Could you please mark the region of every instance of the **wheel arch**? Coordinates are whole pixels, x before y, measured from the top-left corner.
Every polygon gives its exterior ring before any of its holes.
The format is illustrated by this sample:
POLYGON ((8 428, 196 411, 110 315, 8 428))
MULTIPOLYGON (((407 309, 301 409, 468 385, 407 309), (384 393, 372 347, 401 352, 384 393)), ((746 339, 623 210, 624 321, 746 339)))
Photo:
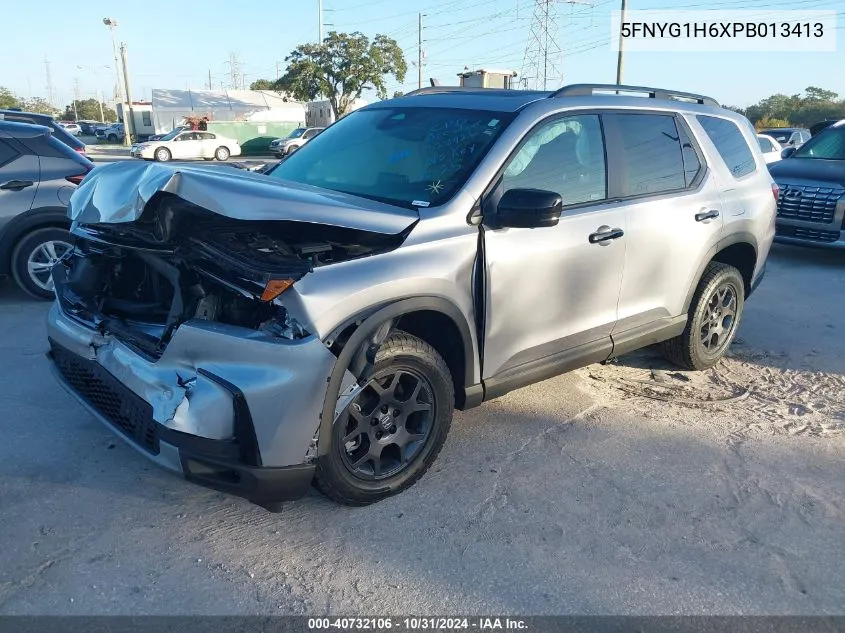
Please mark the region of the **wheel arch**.
POLYGON ((338 359, 330 376, 320 423, 318 441, 319 453, 324 454, 329 451, 335 408, 345 374, 349 370, 358 379, 368 360, 372 361, 380 345, 394 328, 399 328, 424 340, 441 355, 449 368, 455 387, 456 408, 468 408, 481 404, 480 394, 472 390, 477 362, 477 352, 470 325, 456 305, 442 297, 427 296, 403 299, 374 308, 349 319, 339 326, 326 338, 326 342, 337 355, 338 359))
POLYGON ((15 244, 25 235, 39 229, 52 227, 67 229, 71 226, 65 207, 42 207, 31 209, 12 218, 3 228, 0 238, 0 275, 7 275, 11 273, 11 260, 15 244))
POLYGON ((688 291, 684 306, 684 313, 688 312, 695 292, 708 265, 712 262, 718 262, 730 265, 738 269, 743 279, 746 298, 751 291, 753 277, 757 261, 758 250, 757 241, 754 235, 750 233, 742 232, 730 236, 720 241, 710 252, 700 265, 692 284, 688 291))

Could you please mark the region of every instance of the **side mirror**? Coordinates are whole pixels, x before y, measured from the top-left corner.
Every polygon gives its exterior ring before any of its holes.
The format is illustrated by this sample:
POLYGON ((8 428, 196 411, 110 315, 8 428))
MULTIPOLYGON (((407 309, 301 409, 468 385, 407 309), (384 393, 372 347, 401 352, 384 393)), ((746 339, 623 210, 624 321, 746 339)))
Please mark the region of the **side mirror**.
POLYGON ((534 189, 512 189, 503 194, 498 204, 495 216, 491 219, 493 224, 498 228, 534 228, 549 227, 557 225, 562 211, 562 199, 558 193, 534 189))
POLYGON ((787 146, 789 147, 784 148, 781 153, 781 158, 784 159, 788 158, 796 151, 796 147, 792 146, 787 146))

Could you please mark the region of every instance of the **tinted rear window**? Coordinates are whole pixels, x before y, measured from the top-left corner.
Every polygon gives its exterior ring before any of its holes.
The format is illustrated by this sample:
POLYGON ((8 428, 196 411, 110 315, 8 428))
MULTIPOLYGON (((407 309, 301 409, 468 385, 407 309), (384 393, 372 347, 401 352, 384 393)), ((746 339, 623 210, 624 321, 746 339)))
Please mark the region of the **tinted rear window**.
POLYGON ((627 196, 645 195, 681 189, 685 188, 700 168, 697 157, 688 153, 686 164, 681 142, 681 138, 673 116, 644 114, 619 114, 612 115, 616 122, 622 148, 622 195, 627 196))
POLYGON ((0 140, 0 167, 15 158, 18 154, 18 152, 3 140, 0 140))
POLYGON ((739 128, 733 121, 715 117, 701 115, 697 118, 731 173, 737 179, 755 171, 755 163, 753 154, 739 128))

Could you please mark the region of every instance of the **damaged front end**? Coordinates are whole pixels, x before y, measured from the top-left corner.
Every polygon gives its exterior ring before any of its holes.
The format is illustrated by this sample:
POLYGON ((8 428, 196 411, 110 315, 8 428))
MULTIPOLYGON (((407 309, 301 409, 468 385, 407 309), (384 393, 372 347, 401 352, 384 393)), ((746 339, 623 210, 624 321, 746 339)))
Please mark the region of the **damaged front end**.
MULTIPOLYGON (((78 212, 72 229, 76 247, 53 270, 57 300, 47 321, 53 365, 60 382, 87 408, 149 458, 195 482, 249 498, 263 505, 302 496, 310 483, 316 439, 329 379, 337 359, 330 349, 284 308, 284 293, 315 268, 387 251, 401 244, 408 232, 390 233, 362 228, 304 221, 304 217, 262 214, 256 220, 227 216, 185 199, 165 184, 144 200, 136 217, 106 218, 78 212)), ((95 193, 82 187, 83 203, 97 199, 95 193)), ((355 382, 347 375, 344 386, 355 382)))

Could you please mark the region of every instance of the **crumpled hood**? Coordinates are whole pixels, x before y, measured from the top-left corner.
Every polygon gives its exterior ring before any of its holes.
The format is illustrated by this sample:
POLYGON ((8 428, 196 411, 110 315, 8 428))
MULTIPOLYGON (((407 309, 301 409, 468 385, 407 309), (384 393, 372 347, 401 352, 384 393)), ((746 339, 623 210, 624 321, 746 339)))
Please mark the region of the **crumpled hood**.
POLYGON ((281 220, 314 223, 394 235, 402 232, 420 219, 416 211, 365 199, 342 193, 275 179, 267 176, 223 166, 194 166, 122 161, 98 167, 87 176, 71 197, 68 213, 71 220, 82 224, 131 222, 140 217, 148 201, 158 192, 166 192, 219 215, 242 220, 281 220))

